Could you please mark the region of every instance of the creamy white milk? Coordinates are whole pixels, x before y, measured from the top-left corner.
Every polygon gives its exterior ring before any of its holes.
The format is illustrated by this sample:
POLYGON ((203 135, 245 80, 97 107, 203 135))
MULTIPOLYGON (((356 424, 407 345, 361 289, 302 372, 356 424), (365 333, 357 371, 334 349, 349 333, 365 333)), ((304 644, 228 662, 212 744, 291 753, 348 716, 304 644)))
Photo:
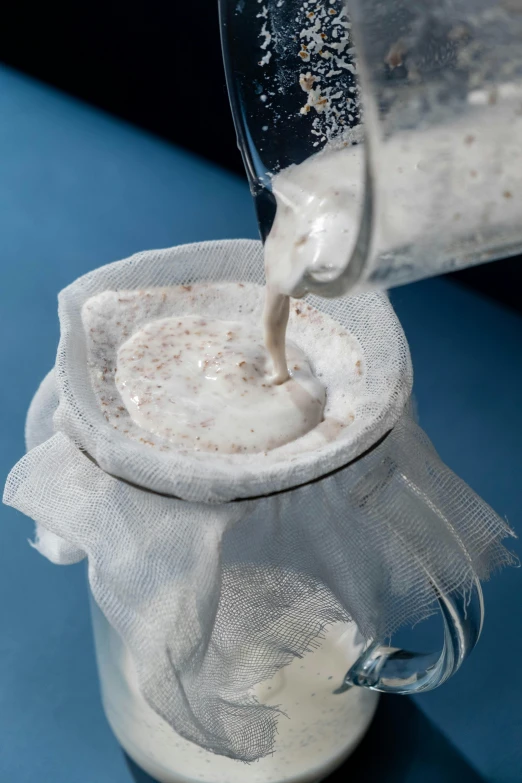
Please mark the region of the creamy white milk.
POLYGON ((319 648, 294 661, 270 680, 257 686, 253 691, 261 703, 280 706, 285 715, 281 715, 273 754, 249 765, 210 753, 177 735, 170 726, 150 708, 141 695, 131 657, 120 638, 93 602, 93 612, 96 646, 105 710, 113 731, 128 754, 143 768, 161 783, 315 783, 331 772, 357 745, 372 719, 379 694, 356 687, 342 694, 334 694, 347 670, 361 652, 354 624, 337 624, 329 630, 319 648))
POLYGON ((240 283, 199 283, 187 286, 103 292, 88 299, 81 312, 87 343, 87 358, 94 395, 107 424, 119 434, 166 454, 176 451, 199 461, 224 460, 233 464, 255 459, 285 461, 300 453, 318 450, 327 442, 345 436, 353 425, 361 400, 366 400, 366 366, 359 342, 329 316, 305 302, 295 301, 290 308, 288 355, 282 358, 291 378, 281 385, 265 347, 262 331, 263 287, 240 283))
POLYGON ((272 185, 277 204, 275 220, 265 244, 265 270, 267 289, 264 320, 266 345, 271 355, 278 383, 286 381, 285 338, 289 309, 289 295, 300 296, 306 292, 301 287, 302 276, 309 270, 316 272, 341 266, 348 262, 357 237, 361 211, 364 179, 364 159, 362 148, 345 145, 340 149, 332 148, 309 158, 299 165, 287 167, 274 178, 272 185))
POLYGON ((244 321, 227 321, 186 315, 154 320, 141 328, 119 348, 115 381, 125 406, 138 426, 173 443, 199 450, 227 453, 257 452, 275 448, 298 438, 322 422, 325 399, 325 388, 314 376, 304 353, 292 343, 287 344, 286 353, 292 377, 283 385, 273 382, 272 370, 258 324, 244 321))
POLYGON ((339 267, 348 262, 357 238, 362 204, 364 181, 364 151, 361 145, 332 147, 307 159, 301 164, 288 167, 273 178, 272 188, 278 205, 274 223, 265 244, 265 270, 268 284, 281 293, 297 296, 303 293, 300 287, 301 278, 307 270, 315 271, 339 267))

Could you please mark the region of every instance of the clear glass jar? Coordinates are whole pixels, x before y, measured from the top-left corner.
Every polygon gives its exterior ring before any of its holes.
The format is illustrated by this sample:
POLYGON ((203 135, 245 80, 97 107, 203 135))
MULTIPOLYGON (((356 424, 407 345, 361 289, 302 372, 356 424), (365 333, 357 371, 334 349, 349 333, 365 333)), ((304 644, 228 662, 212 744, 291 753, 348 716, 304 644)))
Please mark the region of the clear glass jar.
POLYGON ((335 694, 347 671, 360 656, 362 649, 355 624, 337 624, 331 627, 318 647, 278 672, 275 677, 256 686, 254 694, 263 703, 280 706, 283 713, 278 721, 278 733, 273 754, 249 765, 242 762, 213 754, 182 738, 149 706, 141 694, 131 656, 119 635, 108 622, 95 602, 91 599, 95 643, 104 709, 112 729, 123 748, 136 763, 161 783, 317 783, 330 773, 354 750, 370 724, 377 704, 378 695, 375 691, 355 687, 335 694))

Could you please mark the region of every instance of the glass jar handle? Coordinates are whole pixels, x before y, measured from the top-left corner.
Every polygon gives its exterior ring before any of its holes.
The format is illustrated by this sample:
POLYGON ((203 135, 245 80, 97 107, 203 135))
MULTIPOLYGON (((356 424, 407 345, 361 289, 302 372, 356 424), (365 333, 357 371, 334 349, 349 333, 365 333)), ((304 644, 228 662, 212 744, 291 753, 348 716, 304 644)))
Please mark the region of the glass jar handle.
POLYGON ((434 585, 444 626, 444 638, 442 650, 432 653, 415 653, 384 645, 379 642, 372 642, 347 673, 343 683, 336 693, 341 693, 356 685, 382 692, 398 694, 411 694, 434 689, 443 683, 458 670, 478 641, 482 628, 484 616, 484 608, 482 592, 479 581, 475 580, 471 593, 466 595, 456 592, 449 594, 443 592, 434 585))

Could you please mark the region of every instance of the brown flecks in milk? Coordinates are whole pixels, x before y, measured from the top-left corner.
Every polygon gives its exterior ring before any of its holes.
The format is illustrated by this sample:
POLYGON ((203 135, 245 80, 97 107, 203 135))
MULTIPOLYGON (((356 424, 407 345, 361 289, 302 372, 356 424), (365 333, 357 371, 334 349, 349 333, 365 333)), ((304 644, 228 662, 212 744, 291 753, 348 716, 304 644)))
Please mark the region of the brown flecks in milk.
POLYGON ((309 92, 313 87, 318 78, 309 72, 305 74, 301 74, 299 78, 299 82, 301 87, 305 92, 309 92))
POLYGON ((488 104, 491 105, 496 105, 498 101, 499 96, 499 92, 496 86, 489 91, 488 98, 488 104))
MULTIPOLYGON (((312 375, 303 356, 292 365, 299 367, 299 377, 291 380, 290 388, 276 386, 271 378, 270 365, 261 341, 250 324, 202 320, 193 315, 182 318, 160 319, 147 324, 119 349, 118 356, 118 387, 131 417, 140 427, 172 442, 198 443, 197 448, 235 454, 266 450, 267 441, 274 448, 299 437, 321 421, 324 402, 324 391, 312 375), (203 340, 195 346, 184 344, 186 354, 166 353, 165 345, 172 349, 185 334, 200 331, 203 340), (197 429, 213 431, 212 443, 204 443, 197 433, 197 429), (194 402, 197 398, 197 411, 212 410, 214 415, 193 419, 194 402), (149 346, 142 357, 137 357, 137 346, 149 346), (262 426, 245 426, 249 419, 262 426), (179 369, 178 357, 185 372, 179 369)), ((290 352, 295 356, 298 349, 291 347, 290 352)))
POLYGON ((317 430, 327 442, 335 440, 346 425, 346 423, 334 418, 325 418, 323 422, 318 426, 317 430))
MULTIPOLYGON (((291 380, 280 385, 274 384, 271 366, 258 325, 259 297, 254 320, 249 318, 252 286, 240 285, 247 290, 240 295, 235 284, 221 284, 237 291, 235 311, 245 310, 244 321, 217 321, 210 318, 205 298, 216 284, 195 284, 189 297, 185 289, 152 289, 141 292, 106 292, 92 298, 84 309, 84 320, 89 349, 88 360, 94 390, 106 419, 113 428, 147 446, 166 452, 175 448, 179 453, 209 452, 239 456, 254 452, 265 454, 301 437, 321 425, 325 396, 321 383, 314 378, 305 355, 290 341, 287 345, 287 365, 292 371, 291 380), (173 310, 168 311, 172 301, 181 302, 183 297, 190 309, 189 298, 194 297, 196 311, 205 312, 205 318, 173 310), (184 343, 185 331, 198 337, 191 343, 184 343), (129 341, 125 339, 124 331, 132 335, 129 341)), ((326 322, 325 340, 343 339, 343 330, 337 330, 330 339, 331 321, 306 303, 294 303, 292 310, 299 319, 298 335, 312 323, 317 336, 326 322)), ((310 441, 310 448, 320 447, 321 441, 310 441)), ((346 359, 349 371, 349 352, 346 359)), ((316 377, 323 374, 319 368, 316 377)))
POLYGON ((403 59, 407 51, 407 47, 404 41, 398 39, 390 48, 386 56, 384 61, 391 69, 395 69, 403 64, 403 59))

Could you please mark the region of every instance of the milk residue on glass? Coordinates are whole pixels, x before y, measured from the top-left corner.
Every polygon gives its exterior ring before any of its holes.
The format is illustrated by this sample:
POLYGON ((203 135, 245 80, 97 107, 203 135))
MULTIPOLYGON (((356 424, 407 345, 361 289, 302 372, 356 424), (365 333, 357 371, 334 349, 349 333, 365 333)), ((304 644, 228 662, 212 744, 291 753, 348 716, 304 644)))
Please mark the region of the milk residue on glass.
MULTIPOLYGON (((454 247, 455 252, 468 243, 482 243, 480 234, 489 232, 507 242, 519 220, 522 152, 510 139, 522 137, 522 114, 512 109, 517 95, 522 99, 522 94, 506 85, 499 89, 495 114, 484 111, 488 98, 482 91, 470 92, 468 100, 476 112, 477 126, 469 133, 469 119, 457 117, 439 126, 420 131, 405 130, 382 141, 374 152, 378 169, 373 199, 373 235, 371 248, 364 273, 353 292, 389 287, 470 264, 465 255, 453 262, 448 248, 454 247), (507 142, 503 146, 497 142, 503 133, 507 142)), ((273 177, 272 186, 277 205, 275 220, 265 245, 265 262, 268 284, 280 294, 301 296, 306 292, 305 279, 308 272, 320 279, 335 277, 348 266, 355 248, 361 223, 365 191, 365 146, 360 128, 344 135, 344 141, 330 141, 323 149, 297 165, 287 167, 273 177)))

